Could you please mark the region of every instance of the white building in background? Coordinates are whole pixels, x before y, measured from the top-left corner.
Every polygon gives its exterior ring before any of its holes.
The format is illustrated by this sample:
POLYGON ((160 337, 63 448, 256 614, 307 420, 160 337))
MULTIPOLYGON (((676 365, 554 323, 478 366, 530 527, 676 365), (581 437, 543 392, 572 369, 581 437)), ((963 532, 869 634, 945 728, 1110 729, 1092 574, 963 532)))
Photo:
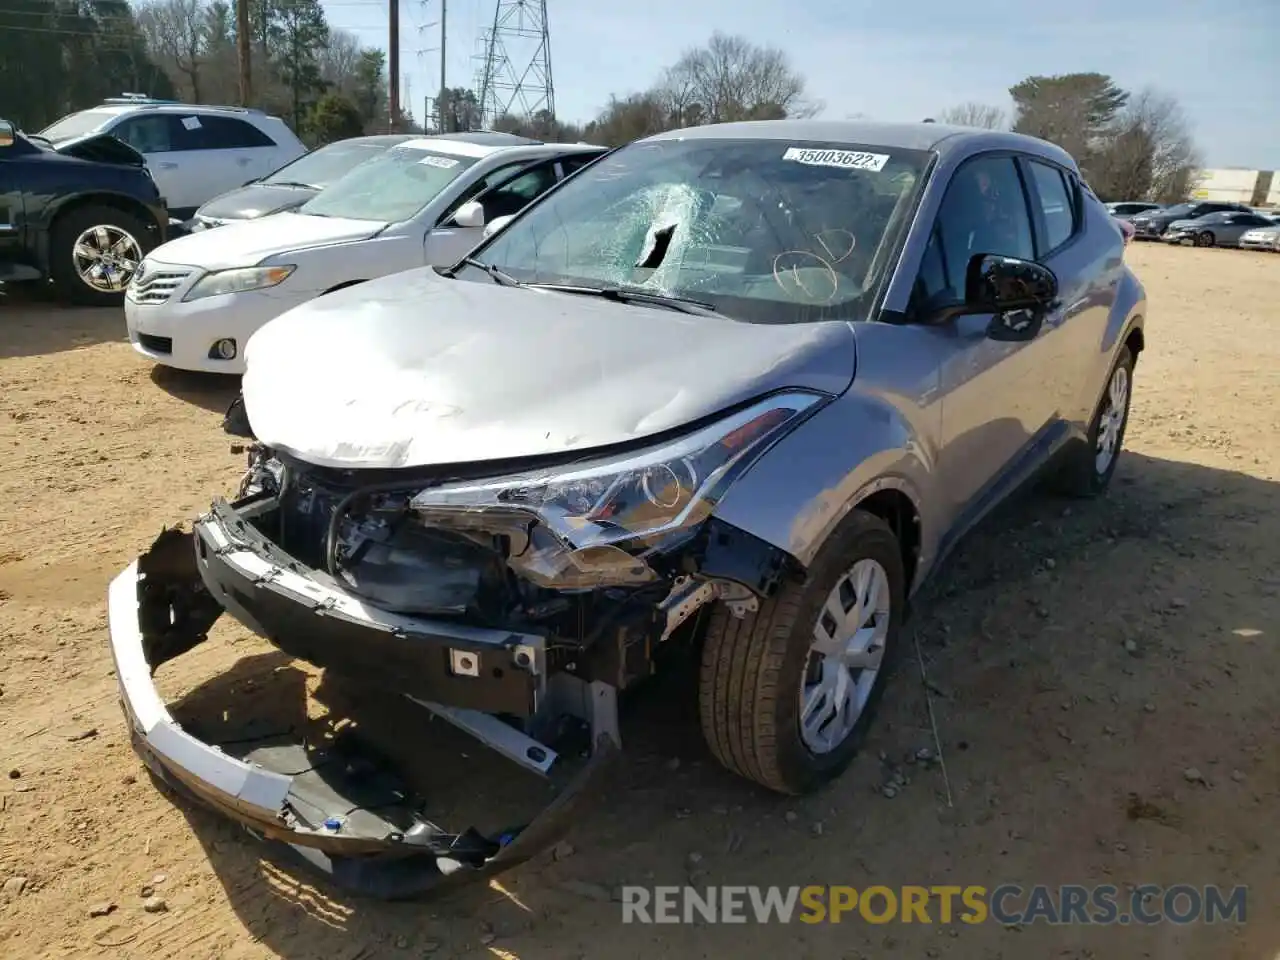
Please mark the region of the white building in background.
POLYGON ((1241 203, 1254 206, 1280 206, 1280 177, 1276 177, 1273 171, 1253 170, 1233 168, 1202 169, 1191 194, 1191 199, 1241 203))

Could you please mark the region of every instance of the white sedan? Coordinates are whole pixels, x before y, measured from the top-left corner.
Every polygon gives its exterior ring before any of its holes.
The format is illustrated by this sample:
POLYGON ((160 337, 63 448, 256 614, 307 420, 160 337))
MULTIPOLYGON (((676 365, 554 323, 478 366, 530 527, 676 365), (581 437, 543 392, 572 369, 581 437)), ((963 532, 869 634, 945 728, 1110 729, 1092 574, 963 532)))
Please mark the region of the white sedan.
POLYGON ((453 265, 480 240, 486 226, 514 214, 570 173, 607 151, 602 147, 580 144, 549 144, 496 134, 477 134, 412 139, 353 169, 299 209, 178 238, 155 249, 138 268, 125 294, 125 313, 129 339, 137 352, 165 366, 238 375, 244 371, 243 351, 250 335, 276 316, 312 298, 363 281, 425 265, 453 265))

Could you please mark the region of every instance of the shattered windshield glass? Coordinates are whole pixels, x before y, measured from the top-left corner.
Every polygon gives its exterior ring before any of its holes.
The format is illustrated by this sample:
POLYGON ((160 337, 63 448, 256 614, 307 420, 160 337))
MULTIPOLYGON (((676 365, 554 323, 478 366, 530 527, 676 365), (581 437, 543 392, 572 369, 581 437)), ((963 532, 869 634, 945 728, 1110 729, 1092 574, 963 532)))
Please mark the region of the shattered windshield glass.
MULTIPOLYGON (((638 292, 701 302, 734 319, 780 323, 863 318, 910 212, 930 156, 927 152, 859 145, 771 140, 698 139, 642 142, 622 148, 566 183, 476 253, 477 260, 513 280, 638 292)), ((486 274, 474 267, 464 274, 478 279, 486 274)))

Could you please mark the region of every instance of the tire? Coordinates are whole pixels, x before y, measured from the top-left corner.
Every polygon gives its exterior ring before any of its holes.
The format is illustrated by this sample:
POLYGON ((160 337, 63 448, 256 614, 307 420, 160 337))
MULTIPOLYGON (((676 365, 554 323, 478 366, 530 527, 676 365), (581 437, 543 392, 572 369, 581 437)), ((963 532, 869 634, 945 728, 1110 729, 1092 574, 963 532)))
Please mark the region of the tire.
POLYGON ((1125 346, 1120 349, 1091 422, 1086 443, 1073 448, 1055 479, 1054 487, 1061 495, 1082 499, 1090 499, 1102 495, 1109 485, 1120 458, 1129 417, 1135 360, 1129 348, 1125 346), (1117 426, 1113 420, 1112 454, 1104 465, 1100 459, 1099 443, 1104 423, 1104 415, 1108 415, 1113 399, 1113 388, 1122 371, 1124 383, 1123 409, 1117 426))
POLYGON ((738 619, 721 603, 713 609, 702 654, 699 693, 701 727, 712 754, 728 769, 781 794, 797 795, 813 791, 842 773, 856 754, 873 719, 896 648, 905 606, 906 582, 900 546, 890 527, 878 517, 856 509, 844 520, 817 555, 803 580, 786 582, 754 612, 738 619), (872 675, 848 674, 864 705, 846 735, 830 750, 814 751, 801 731, 801 697, 817 654, 810 654, 816 628, 830 594, 855 570, 872 569, 867 560, 884 574, 880 590, 887 595, 888 613, 877 618, 876 637, 883 623, 878 669, 872 675), (869 677, 866 690, 860 687, 858 677, 869 677))
POLYGON ((1209 231, 1202 231, 1195 236, 1194 245, 1198 247, 1214 247, 1216 240, 1215 235, 1209 231))
POLYGON ((129 213, 107 206, 94 204, 76 208, 59 217, 53 225, 50 240, 50 274, 58 294, 71 302, 89 306, 110 306, 122 303, 125 288, 137 265, 154 246, 154 235, 144 221, 129 213), (77 246, 83 239, 87 247, 106 248, 109 272, 98 287, 81 275, 81 268, 87 261, 77 258, 77 246), (105 241, 95 237, 85 237, 98 226, 106 229, 105 241), (120 250, 119 242, 127 243, 129 250, 120 250), (132 261, 132 269, 124 266, 132 261))

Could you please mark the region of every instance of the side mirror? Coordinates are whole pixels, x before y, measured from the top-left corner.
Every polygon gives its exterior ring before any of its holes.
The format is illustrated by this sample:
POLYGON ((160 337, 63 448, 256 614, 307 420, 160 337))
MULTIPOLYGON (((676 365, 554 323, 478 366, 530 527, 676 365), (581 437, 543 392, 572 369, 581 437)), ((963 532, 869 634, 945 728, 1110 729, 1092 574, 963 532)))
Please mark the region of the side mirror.
POLYGON ((460 206, 454 215, 453 221, 456 226, 464 228, 480 228, 485 226, 485 213, 483 205, 477 201, 470 201, 460 206))
POLYGON ((977 254, 972 257, 966 270, 965 307, 967 312, 994 314, 986 335, 994 340, 1017 341, 1034 339, 1042 324, 1045 311, 1058 300, 1058 281, 1052 271, 1040 264, 1022 259, 990 254, 977 254))
POLYGON ((514 217, 514 215, 506 215, 494 219, 494 220, 485 226, 483 237, 487 238, 496 233, 506 226, 514 217))
POLYGON ((0 147, 6 147, 11 146, 14 142, 15 137, 14 128, 11 123, 4 121, 0 121, 0 147))

